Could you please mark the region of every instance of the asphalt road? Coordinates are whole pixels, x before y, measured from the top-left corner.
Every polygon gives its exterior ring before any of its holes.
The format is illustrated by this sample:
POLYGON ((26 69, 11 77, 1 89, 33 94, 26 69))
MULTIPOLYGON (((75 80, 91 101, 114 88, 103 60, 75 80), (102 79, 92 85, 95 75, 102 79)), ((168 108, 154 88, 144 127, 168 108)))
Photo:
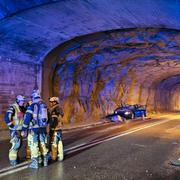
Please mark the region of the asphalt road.
POLYGON ((17 179, 43 179, 82 180, 111 180, 115 179, 120 180, 144 180, 148 179, 157 180, 180 180, 180 167, 175 167, 170 164, 170 160, 180 158, 180 116, 173 114, 143 121, 139 120, 129 121, 123 124, 119 123, 110 123, 99 126, 72 131, 64 134, 65 161, 52 163, 47 167, 43 167, 37 170, 27 169, 27 164, 24 160, 25 153, 22 146, 21 158, 22 164, 15 168, 11 169, 6 168, 8 164, 7 156, 8 152, 8 142, 6 141, 1 142, 0 154, 1 158, 0 167, 0 179, 12 180, 17 179))

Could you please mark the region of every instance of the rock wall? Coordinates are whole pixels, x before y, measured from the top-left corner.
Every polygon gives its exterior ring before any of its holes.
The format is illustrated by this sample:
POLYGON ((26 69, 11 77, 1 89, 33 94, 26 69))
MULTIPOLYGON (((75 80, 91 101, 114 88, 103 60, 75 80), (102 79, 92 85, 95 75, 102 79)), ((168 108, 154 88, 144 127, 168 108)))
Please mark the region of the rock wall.
POLYGON ((44 66, 44 80, 49 81, 49 93, 47 90, 47 83, 43 89, 43 93, 59 96, 65 112, 65 121, 70 122, 86 120, 90 118, 94 119, 98 119, 110 113, 122 103, 131 104, 139 103, 147 106, 150 112, 179 110, 178 100, 174 99, 179 94, 179 89, 174 87, 180 82, 179 77, 180 65, 179 46, 180 32, 168 29, 150 29, 131 29, 111 31, 98 33, 73 39, 65 44, 63 44, 47 56, 44 66), (173 92, 175 95, 168 95, 173 92))

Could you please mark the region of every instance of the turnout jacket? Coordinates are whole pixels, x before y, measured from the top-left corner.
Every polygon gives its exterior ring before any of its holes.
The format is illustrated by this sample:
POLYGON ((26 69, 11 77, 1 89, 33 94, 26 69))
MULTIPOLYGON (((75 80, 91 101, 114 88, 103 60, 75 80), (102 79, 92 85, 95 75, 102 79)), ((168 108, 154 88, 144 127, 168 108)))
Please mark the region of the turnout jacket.
POLYGON ((46 132, 47 122, 48 121, 47 108, 46 104, 41 100, 43 99, 37 99, 28 107, 24 117, 24 121, 22 129, 22 131, 24 131, 28 128, 29 130, 34 132, 37 133, 42 133, 46 132), (40 110, 40 106, 43 105, 44 108, 43 113, 44 113, 43 118, 41 117, 39 117, 40 110))
POLYGON ((10 130, 21 130, 22 128, 24 117, 24 116, 26 109, 24 106, 20 106, 15 102, 14 104, 10 105, 10 106, 6 112, 4 119, 6 123, 10 130))
POLYGON ((48 120, 49 118, 49 124, 50 130, 60 130, 62 127, 62 118, 64 114, 62 108, 58 105, 60 104, 56 104, 56 105, 49 109, 48 116, 49 116, 48 120))

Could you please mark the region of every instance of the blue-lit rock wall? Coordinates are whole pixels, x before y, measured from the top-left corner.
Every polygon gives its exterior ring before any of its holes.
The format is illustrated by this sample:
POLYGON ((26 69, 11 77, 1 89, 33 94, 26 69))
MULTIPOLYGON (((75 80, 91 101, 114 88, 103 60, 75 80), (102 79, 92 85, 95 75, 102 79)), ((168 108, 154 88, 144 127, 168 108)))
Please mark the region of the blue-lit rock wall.
MULTIPOLYGON (((64 108, 65 114, 65 120, 72 122, 77 121, 85 120, 89 118, 98 119, 110 113, 122 103, 131 104, 140 104, 147 105, 149 112, 170 111, 179 110, 179 97, 178 99, 180 78, 179 79, 180 65, 180 32, 168 29, 151 29, 131 29, 103 32, 92 35, 76 38, 59 47, 59 52, 56 48, 56 55, 46 60, 50 65, 51 69, 50 78, 51 94, 59 96, 61 100, 61 104, 64 108)), ((45 70, 45 74, 49 72, 45 70)), ((45 69, 47 68, 45 63, 45 69)))
POLYGON ((155 109, 160 111, 161 110, 172 110, 179 111, 180 109, 180 75, 175 75, 161 81, 158 86, 157 89, 155 96, 155 100, 154 105, 155 109))

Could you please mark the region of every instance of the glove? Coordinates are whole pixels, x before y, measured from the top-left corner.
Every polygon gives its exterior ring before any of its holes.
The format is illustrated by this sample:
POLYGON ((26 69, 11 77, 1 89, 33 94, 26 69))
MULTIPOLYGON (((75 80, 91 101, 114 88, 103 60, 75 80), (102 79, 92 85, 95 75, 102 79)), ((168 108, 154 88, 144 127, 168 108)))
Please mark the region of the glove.
POLYGON ((21 131, 21 136, 23 137, 27 136, 26 135, 25 131, 21 131))

